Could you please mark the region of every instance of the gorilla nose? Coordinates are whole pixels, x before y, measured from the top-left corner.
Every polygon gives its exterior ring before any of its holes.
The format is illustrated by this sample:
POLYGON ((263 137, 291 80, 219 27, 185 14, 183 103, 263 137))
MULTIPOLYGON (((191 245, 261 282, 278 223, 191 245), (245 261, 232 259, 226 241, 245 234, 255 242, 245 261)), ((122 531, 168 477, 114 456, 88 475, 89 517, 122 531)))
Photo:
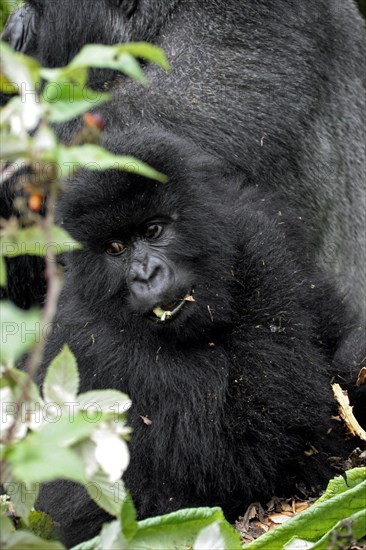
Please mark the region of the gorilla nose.
POLYGON ((139 262, 134 262, 131 266, 128 276, 129 287, 130 291, 136 299, 145 301, 147 298, 149 302, 155 302, 157 297, 165 292, 168 288, 171 280, 169 267, 159 258, 153 257, 149 257, 147 260, 139 262))

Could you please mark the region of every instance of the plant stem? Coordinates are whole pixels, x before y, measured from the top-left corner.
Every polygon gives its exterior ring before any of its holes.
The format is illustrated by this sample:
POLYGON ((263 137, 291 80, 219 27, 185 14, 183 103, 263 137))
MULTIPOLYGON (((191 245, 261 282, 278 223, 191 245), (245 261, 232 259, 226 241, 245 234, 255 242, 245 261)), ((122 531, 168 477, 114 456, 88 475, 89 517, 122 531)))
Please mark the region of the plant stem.
MULTIPOLYGON (((43 330, 51 324, 56 313, 58 300, 62 287, 62 277, 56 261, 56 255, 50 246, 45 257, 45 276, 47 283, 47 289, 44 307, 42 311, 42 328, 39 340, 33 349, 26 362, 26 371, 28 375, 21 388, 21 391, 16 406, 16 412, 14 416, 14 421, 8 430, 5 438, 5 442, 11 442, 21 410, 22 404, 30 399, 29 392, 30 384, 41 365, 45 348, 47 341, 47 337, 43 330)), ((40 218, 39 224, 43 227, 47 242, 52 242, 52 228, 55 222, 55 207, 59 188, 57 183, 50 185, 50 190, 46 200, 46 213, 44 218, 40 218)))

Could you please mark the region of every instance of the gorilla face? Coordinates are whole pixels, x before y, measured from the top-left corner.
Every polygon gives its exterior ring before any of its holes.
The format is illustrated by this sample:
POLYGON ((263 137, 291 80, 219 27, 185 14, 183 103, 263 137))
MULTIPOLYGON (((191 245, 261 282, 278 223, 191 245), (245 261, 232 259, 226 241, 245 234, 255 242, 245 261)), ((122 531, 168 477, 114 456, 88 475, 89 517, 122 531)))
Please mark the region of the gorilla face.
POLYGON ((133 309, 143 311, 157 322, 173 321, 182 310, 185 303, 185 298, 189 296, 189 274, 185 272, 184 268, 178 269, 169 258, 169 243, 176 239, 172 225, 174 219, 162 217, 144 221, 131 236, 124 233, 123 240, 112 239, 105 242, 105 252, 114 257, 119 269, 124 271, 128 290, 130 294, 130 302, 133 309), (130 257, 121 259, 123 254, 130 257))
MULTIPOLYGON (((232 205, 240 191, 233 178, 226 178, 222 167, 210 157, 198 154, 180 140, 167 136, 164 132, 140 132, 137 146, 131 152, 168 174, 169 182, 164 184, 119 171, 96 172, 83 171, 70 183, 59 204, 59 219, 72 236, 81 242, 84 248, 69 259, 67 270, 68 284, 76 288, 87 304, 93 298, 90 308, 99 308, 118 321, 144 323, 152 329, 177 330, 184 325, 186 333, 211 324, 210 306, 215 309, 215 323, 224 322, 230 310, 230 298, 226 291, 230 287, 234 240, 232 205), (227 184, 230 189, 230 200, 227 205, 222 193, 227 184), (217 289, 222 287, 221 296, 217 296, 217 289)), ((129 136, 112 135, 106 144, 109 149, 121 142, 131 142, 129 136)))

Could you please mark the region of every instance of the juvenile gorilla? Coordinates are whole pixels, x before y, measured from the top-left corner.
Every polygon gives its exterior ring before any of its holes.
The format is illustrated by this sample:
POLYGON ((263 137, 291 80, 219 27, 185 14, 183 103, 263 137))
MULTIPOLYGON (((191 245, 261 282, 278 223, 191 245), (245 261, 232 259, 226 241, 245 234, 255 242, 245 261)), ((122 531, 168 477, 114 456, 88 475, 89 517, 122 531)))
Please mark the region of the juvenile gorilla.
MULTIPOLYGON (((61 196, 58 211, 59 222, 84 248, 66 258, 66 277, 53 334, 46 353, 45 367, 66 341, 76 355, 81 375, 81 391, 114 387, 128 393, 132 401, 128 422, 133 428, 130 465, 124 478, 141 517, 163 513, 186 506, 221 505, 229 516, 243 510, 249 502, 290 491, 299 479, 311 487, 324 482, 330 474, 324 454, 334 447, 344 448, 343 435, 329 434, 333 404, 330 386, 330 361, 343 333, 347 315, 331 287, 308 261, 302 231, 281 198, 262 194, 254 185, 244 188, 235 172, 183 140, 158 129, 135 128, 129 133, 112 132, 105 145, 111 150, 135 155, 170 176, 167 185, 118 171, 80 172, 61 196), (309 458, 304 453, 311 442, 321 453, 309 458), (146 425, 141 417, 148 417, 152 424, 146 425)), ((96 533, 105 517, 80 490, 77 497, 71 484, 62 482, 45 486, 38 505, 62 524, 64 541, 70 546, 96 533)))

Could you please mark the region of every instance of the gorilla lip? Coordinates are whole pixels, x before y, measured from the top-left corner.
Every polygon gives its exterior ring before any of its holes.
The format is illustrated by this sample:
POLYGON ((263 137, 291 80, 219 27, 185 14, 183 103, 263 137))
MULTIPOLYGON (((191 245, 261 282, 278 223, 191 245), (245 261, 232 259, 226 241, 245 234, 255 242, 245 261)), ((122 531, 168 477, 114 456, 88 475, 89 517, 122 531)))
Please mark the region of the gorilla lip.
POLYGON ((156 306, 152 311, 154 315, 153 319, 157 322, 164 322, 169 321, 176 317, 181 310, 185 307, 187 301, 195 301, 192 295, 193 291, 189 294, 188 294, 183 298, 169 304, 156 306))

